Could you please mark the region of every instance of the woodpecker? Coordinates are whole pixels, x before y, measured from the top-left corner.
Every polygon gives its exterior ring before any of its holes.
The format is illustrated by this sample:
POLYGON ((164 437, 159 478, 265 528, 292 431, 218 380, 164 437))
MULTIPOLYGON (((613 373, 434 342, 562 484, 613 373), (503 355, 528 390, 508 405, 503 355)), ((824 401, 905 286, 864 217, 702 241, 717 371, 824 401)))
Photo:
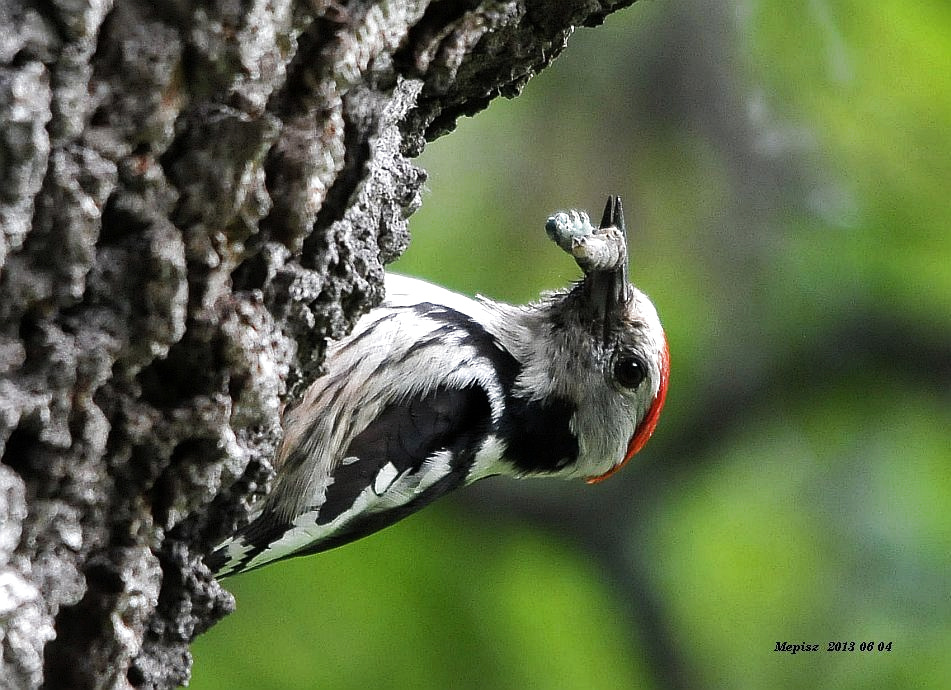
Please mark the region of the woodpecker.
POLYGON ((325 371, 283 418, 284 436, 275 459, 276 476, 271 490, 246 525, 209 555, 206 562, 218 578, 248 571, 282 559, 320 552, 361 538, 398 521, 450 491, 489 476, 582 478, 594 484, 612 475, 646 444, 655 428, 667 394, 670 358, 665 334, 651 301, 628 282, 626 231, 620 197, 608 197, 600 227, 593 228, 585 214, 574 211, 553 215, 545 226, 551 238, 574 257, 586 275, 571 288, 547 294, 527 306, 512 306, 482 297, 470 298, 417 279, 387 274, 385 301, 360 319, 350 335, 328 347, 325 371))

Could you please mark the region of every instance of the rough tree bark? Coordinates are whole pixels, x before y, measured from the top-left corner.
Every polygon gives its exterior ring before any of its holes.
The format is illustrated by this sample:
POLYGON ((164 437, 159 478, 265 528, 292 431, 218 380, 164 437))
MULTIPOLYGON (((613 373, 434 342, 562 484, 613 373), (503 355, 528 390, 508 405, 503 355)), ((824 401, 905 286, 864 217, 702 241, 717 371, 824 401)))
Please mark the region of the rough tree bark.
POLYGON ((200 558, 235 523, 269 478, 268 459, 280 435, 279 412, 283 401, 318 372, 327 339, 343 335, 357 316, 379 299, 383 269, 407 244, 406 218, 418 207, 424 173, 408 161, 464 114, 476 113, 498 95, 511 96, 562 50, 574 26, 599 24, 606 14, 633 1, 560 0, 369 2, 334 0, 223 0, 148 2, 141 0, 0 0, 0 469, 0 684, 4 687, 171 687, 189 680, 189 640, 232 610, 233 600, 210 576, 200 558))

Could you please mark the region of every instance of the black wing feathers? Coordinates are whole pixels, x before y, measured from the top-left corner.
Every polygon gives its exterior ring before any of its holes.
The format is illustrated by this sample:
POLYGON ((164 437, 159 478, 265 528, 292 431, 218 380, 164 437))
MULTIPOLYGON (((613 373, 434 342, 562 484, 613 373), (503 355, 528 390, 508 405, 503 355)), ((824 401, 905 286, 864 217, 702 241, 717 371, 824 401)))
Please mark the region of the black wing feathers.
MULTIPOLYGON (((391 404, 362 432, 353 439, 343 457, 352 461, 338 467, 333 474, 334 480, 320 509, 319 524, 329 523, 349 508, 366 486, 374 486, 382 469, 389 464, 395 468, 395 476, 418 471, 426 459, 441 450, 461 451, 464 457, 457 457, 452 473, 462 480, 472 460, 471 442, 486 430, 490 420, 490 410, 487 395, 482 389, 474 386, 462 389, 440 386, 423 396, 391 404)), ((382 494, 386 485, 377 487, 382 494)))
POLYGON ((419 471, 426 459, 439 451, 448 450, 454 457, 451 471, 406 503, 382 512, 368 512, 359 514, 342 529, 326 539, 309 545, 294 554, 298 556, 316 553, 354 541, 393 524, 462 484, 474 459, 479 439, 485 436, 491 422, 491 409, 486 391, 475 385, 463 389, 440 386, 422 397, 413 398, 386 408, 366 430, 355 436, 344 457, 358 459, 338 467, 334 473, 334 480, 320 509, 318 523, 329 522, 346 510, 367 486, 373 486, 381 469, 390 462, 397 469, 397 476, 407 471, 413 473, 419 471))

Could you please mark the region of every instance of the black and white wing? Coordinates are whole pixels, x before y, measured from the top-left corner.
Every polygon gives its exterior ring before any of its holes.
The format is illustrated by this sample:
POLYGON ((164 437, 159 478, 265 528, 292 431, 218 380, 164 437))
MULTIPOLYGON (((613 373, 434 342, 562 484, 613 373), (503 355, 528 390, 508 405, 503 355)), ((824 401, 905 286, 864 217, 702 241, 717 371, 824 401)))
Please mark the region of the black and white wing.
POLYGON ((391 404, 364 430, 354 438, 333 474, 322 503, 289 520, 267 507, 250 523, 210 557, 208 563, 220 576, 252 569, 276 560, 319 552, 357 539, 390 525, 464 483, 474 460, 473 449, 491 422, 491 412, 485 392, 475 385, 466 389, 438 388, 422 396, 391 404))
MULTIPOLYGON (((494 436, 502 411, 497 369, 500 349, 494 339, 465 314, 441 304, 415 302, 394 288, 392 299, 363 318, 351 336, 334 346, 328 355, 328 372, 309 389, 300 405, 285 417, 285 438, 277 459, 278 475, 273 489, 252 521, 207 558, 208 566, 220 576, 246 571, 280 559, 322 551, 354 540, 392 524, 449 491, 493 472, 502 450, 494 436)), ((417 281, 402 280, 397 286, 417 288, 417 281)), ((468 300, 457 305, 480 310, 479 304, 468 300)), ((427 293, 439 289, 418 282, 427 293)))

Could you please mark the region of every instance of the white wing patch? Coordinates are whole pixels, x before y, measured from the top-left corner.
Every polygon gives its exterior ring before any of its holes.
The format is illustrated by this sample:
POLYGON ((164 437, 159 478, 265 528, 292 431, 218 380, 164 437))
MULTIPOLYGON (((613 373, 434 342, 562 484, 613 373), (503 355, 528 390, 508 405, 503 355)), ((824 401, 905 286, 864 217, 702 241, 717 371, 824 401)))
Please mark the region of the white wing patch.
POLYGON ((227 562, 219 568, 217 572, 228 574, 237 569, 241 568, 244 557, 252 548, 243 538, 240 538, 229 541, 226 546, 228 558, 227 562))
POLYGON ((452 471, 452 467, 451 463, 452 455, 448 450, 442 450, 434 453, 424 461, 419 470, 420 477, 418 485, 415 488, 415 493, 419 494, 423 492, 452 471))
POLYGON ((396 479, 398 475, 398 470, 392 463, 388 463, 380 469, 374 481, 373 490, 377 496, 382 496, 390 487, 396 479))
POLYGON ((470 484, 480 479, 496 475, 504 472, 511 475, 511 469, 502 460, 505 450, 505 444, 499 437, 493 434, 487 437, 482 446, 477 453, 467 475, 465 483, 470 484))
POLYGON ((267 549, 250 560, 244 569, 250 569, 287 556, 297 551, 314 541, 323 539, 334 531, 333 525, 318 525, 316 522, 318 511, 312 510, 299 515, 293 522, 293 527, 283 534, 281 538, 269 544, 267 549))

